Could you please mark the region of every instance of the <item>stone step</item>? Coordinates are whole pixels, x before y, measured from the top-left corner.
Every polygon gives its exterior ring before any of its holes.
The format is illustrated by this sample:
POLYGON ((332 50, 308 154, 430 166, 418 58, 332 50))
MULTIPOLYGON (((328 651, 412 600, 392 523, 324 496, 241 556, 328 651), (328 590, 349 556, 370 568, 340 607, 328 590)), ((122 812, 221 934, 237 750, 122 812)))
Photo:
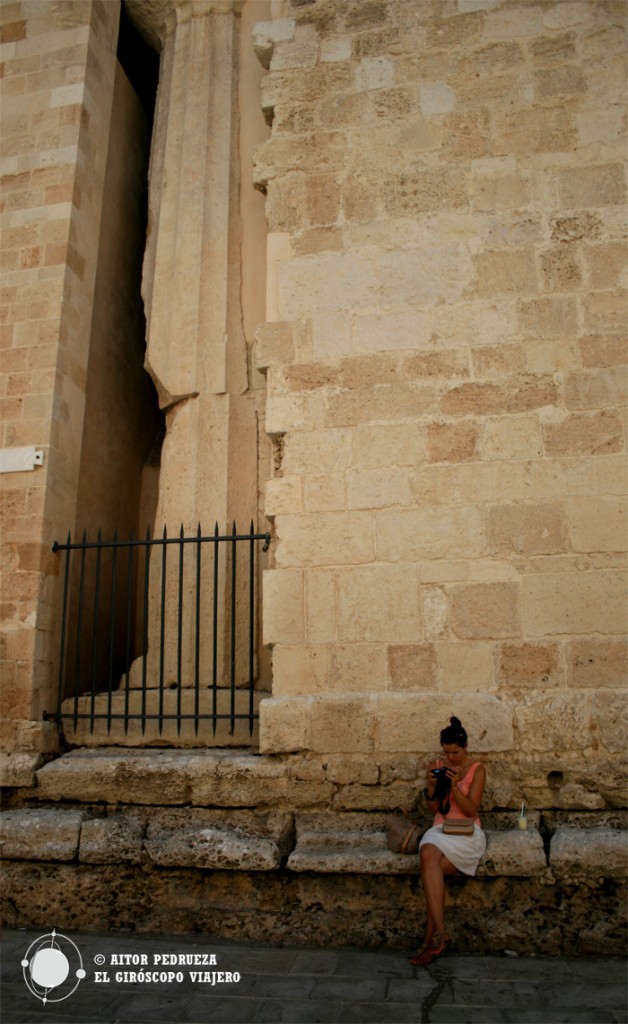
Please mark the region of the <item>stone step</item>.
MULTIPOLYGON (((163 722, 155 717, 146 719, 143 728, 140 718, 130 718, 127 723, 120 717, 113 717, 109 724, 105 718, 62 718, 62 729, 65 742, 72 746, 90 747, 105 746, 145 747, 166 746, 182 748, 203 747, 257 747, 259 740, 259 720, 254 718, 252 733, 248 718, 235 718, 232 729, 230 718, 218 718, 215 730, 210 719, 199 719, 197 726, 192 717, 176 720, 178 708, 178 689, 163 690, 163 722)), ((123 716, 127 710, 130 715, 142 714, 143 691, 129 689, 128 693, 121 691, 95 694, 93 709, 96 715, 107 715, 110 706, 112 716, 123 716)), ((67 698, 62 705, 62 715, 73 716, 75 711, 88 716, 92 710, 92 695, 79 696, 75 708, 75 698, 67 698)), ((217 690, 216 710, 218 715, 231 715, 231 690, 226 688, 217 690)), ((158 689, 147 689, 145 701, 145 713, 156 717, 160 712, 160 694, 158 689)), ((182 688, 180 706, 182 715, 195 715, 195 690, 182 688)), ((249 691, 235 690, 234 714, 249 716, 249 691)), ((204 690, 199 693, 199 715, 210 715, 213 711, 213 691, 204 690)), ((253 712, 257 715, 260 701, 266 694, 261 691, 253 695, 253 712)))
MULTIPOLYGON (((295 848, 288 859, 287 868, 296 872, 371 874, 399 874, 416 873, 420 866, 419 854, 406 855, 391 853, 386 844, 386 814, 334 814, 315 813, 296 815, 297 840, 295 848)), ((538 877, 546 873, 548 864, 542 838, 537 828, 530 824, 525 832, 517 829, 498 830, 486 829, 487 847, 478 867, 478 876, 538 877)))
POLYGON ((291 814, 278 811, 259 813, 254 811, 179 809, 140 814, 135 809, 101 817, 91 817, 87 811, 62 808, 25 808, 3 812, 0 816, 0 842, 3 859, 70 862, 77 859, 81 863, 99 864, 140 863, 146 855, 153 864, 167 867, 238 871, 271 871, 280 867, 293 841, 293 823, 291 814))

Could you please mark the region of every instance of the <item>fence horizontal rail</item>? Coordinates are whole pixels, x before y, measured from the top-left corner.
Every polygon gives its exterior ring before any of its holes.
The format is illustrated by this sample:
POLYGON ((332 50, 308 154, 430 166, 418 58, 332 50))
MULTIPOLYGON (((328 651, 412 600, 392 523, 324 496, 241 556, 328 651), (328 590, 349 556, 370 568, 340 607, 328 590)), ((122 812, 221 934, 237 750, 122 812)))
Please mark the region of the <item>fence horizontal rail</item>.
POLYGON ((204 535, 199 524, 196 533, 186 536, 182 525, 177 536, 169 536, 165 527, 161 536, 136 537, 103 539, 99 529, 96 540, 88 540, 86 530, 79 541, 54 542, 53 551, 64 557, 57 709, 44 717, 60 722, 72 721, 75 732, 79 721, 87 720, 92 734, 97 721, 105 720, 109 735, 113 721, 122 721, 127 735, 130 722, 140 722, 143 737, 148 723, 157 721, 161 738, 165 722, 174 722, 180 735, 182 722, 193 722, 197 738, 200 722, 210 722, 215 736, 218 722, 227 721, 232 736, 237 721, 248 722, 250 736, 256 721, 256 654, 259 550, 268 551, 271 534, 256 531, 251 521, 249 532, 220 533, 217 523, 212 534, 204 535))

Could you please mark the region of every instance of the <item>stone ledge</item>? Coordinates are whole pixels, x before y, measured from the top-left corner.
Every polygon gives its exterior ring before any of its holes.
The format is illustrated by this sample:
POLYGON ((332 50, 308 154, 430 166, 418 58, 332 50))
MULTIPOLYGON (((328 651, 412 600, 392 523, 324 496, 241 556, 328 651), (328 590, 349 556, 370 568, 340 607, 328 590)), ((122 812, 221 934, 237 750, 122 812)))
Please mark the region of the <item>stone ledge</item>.
POLYGON ((74 750, 47 764, 37 772, 38 796, 43 800, 69 800, 84 803, 134 804, 139 806, 190 805, 197 807, 254 807, 287 804, 291 807, 315 804, 332 797, 335 787, 327 781, 321 765, 298 758, 290 758, 272 762, 268 758, 245 751, 200 749, 196 750, 148 749, 123 750, 112 748, 74 750))
POLYGON ((168 867, 188 867, 240 871, 269 871, 280 867, 292 843, 293 835, 292 815, 280 812, 261 814, 244 811, 216 811, 197 814, 186 812, 168 812, 151 821, 148 827, 144 848, 153 863, 168 867))
POLYGON ((86 811, 74 810, 36 808, 9 810, 0 814, 0 838, 3 858, 45 861, 72 861, 77 856, 82 822, 86 816, 86 811))
POLYGON ((116 814, 106 817, 89 818, 87 811, 50 808, 38 809, 29 808, 4 812, 0 817, 0 834, 3 858, 10 860, 71 861, 92 864, 140 863, 147 858, 154 864, 166 867, 186 867, 240 871, 271 871, 281 866, 293 843, 293 820, 290 814, 283 812, 257 813, 253 811, 207 811, 171 809, 160 810, 150 817, 137 812, 116 814))
POLYGON ((582 879, 596 881, 602 878, 625 878, 628 864, 628 836, 626 832, 605 828, 588 829, 576 828, 559 828, 553 835, 550 845, 550 863, 554 877, 562 879, 582 879))
POLYGON ((36 772, 42 766, 44 758, 42 754, 33 752, 22 752, 18 751, 11 753, 0 753, 0 788, 30 788, 36 784, 36 772))
POLYGON ((416 874, 419 869, 419 855, 399 855, 391 852, 386 845, 385 826, 387 814, 365 814, 345 812, 337 814, 314 813, 301 815, 296 817, 297 837, 296 845, 287 862, 288 869, 295 872, 370 874, 416 874))
MULTIPOLYGON (((420 862, 419 855, 404 855, 392 853, 387 847, 385 832, 387 814, 315 814, 297 815, 297 843, 287 862, 288 869, 297 872, 372 874, 410 874, 419 872, 420 862)), ((542 837, 537 829, 529 826, 526 832, 514 829, 503 831, 486 830, 487 848, 480 862, 477 876, 539 877, 547 872, 547 863, 542 837)))

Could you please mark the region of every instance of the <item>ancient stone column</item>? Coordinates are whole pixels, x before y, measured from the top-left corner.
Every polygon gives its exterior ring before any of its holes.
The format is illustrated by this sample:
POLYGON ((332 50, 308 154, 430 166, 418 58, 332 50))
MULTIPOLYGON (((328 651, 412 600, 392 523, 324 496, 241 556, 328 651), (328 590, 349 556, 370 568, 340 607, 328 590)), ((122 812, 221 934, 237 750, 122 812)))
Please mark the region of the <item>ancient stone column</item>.
MULTIPOLYGON (((200 522, 204 536, 213 533, 215 522, 223 535, 235 522, 245 531, 256 512, 257 492, 256 411, 248 385, 247 356, 240 302, 240 244, 238 134, 238 44, 239 0, 174 1, 155 5, 153 27, 162 42, 160 74, 149 182, 149 230, 143 276, 143 290, 148 328, 146 362, 168 422, 163 448, 155 536, 178 534, 181 524, 186 533, 195 533, 200 522)), ((192 685, 193 615, 183 622, 183 660, 178 652, 178 633, 171 620, 164 633, 165 682, 192 685)), ((158 656, 158 599, 152 590, 147 684, 155 686, 158 656)), ((186 571, 184 601, 193 601, 194 574, 186 571)), ((169 612, 176 597, 170 590, 166 599, 169 612)), ((139 14, 146 16, 147 8, 142 3, 139 14)), ((132 678, 139 682, 137 663, 132 678)))

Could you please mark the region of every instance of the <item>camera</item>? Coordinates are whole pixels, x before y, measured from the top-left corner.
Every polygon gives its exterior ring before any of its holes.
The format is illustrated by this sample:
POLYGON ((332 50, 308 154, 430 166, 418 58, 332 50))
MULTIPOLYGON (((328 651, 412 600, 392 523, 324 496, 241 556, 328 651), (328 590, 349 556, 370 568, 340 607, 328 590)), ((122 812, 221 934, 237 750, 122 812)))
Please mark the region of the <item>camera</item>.
POLYGON ((434 795, 434 799, 438 800, 439 805, 439 809, 442 814, 447 814, 450 808, 450 800, 449 796, 451 787, 451 778, 447 773, 448 769, 444 767, 433 768, 431 772, 436 781, 434 795))

